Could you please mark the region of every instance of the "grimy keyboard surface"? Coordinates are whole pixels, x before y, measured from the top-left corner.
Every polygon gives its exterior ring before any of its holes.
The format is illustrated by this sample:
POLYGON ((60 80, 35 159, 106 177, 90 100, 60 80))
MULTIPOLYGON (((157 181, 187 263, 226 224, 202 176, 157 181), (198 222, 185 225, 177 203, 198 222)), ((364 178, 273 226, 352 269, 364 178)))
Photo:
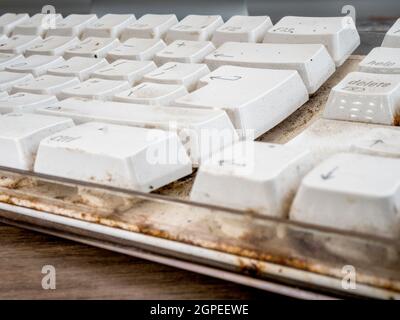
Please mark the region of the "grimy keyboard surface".
POLYGON ((31 18, 23 14, 7 14, 0 17, 0 166, 145 192, 150 192, 297 221, 392 238, 400 237, 400 132, 396 126, 400 124, 399 21, 390 29, 382 45, 365 58, 351 55, 361 42, 351 17, 314 18, 310 17, 284 17, 274 25, 268 17, 235 16, 224 22, 220 16, 189 15, 179 22, 174 15, 146 15, 137 20, 133 14, 97 16, 89 15, 54 16, 55 28, 49 26, 47 16, 37 15, 31 18), (376 174, 384 164, 384 174, 376 174))

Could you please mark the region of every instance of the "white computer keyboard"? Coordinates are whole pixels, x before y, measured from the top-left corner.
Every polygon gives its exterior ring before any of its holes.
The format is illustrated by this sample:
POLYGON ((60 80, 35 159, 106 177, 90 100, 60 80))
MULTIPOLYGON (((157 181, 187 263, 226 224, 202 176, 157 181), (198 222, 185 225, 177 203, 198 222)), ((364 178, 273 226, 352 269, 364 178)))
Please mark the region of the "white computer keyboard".
POLYGON ((42 25, 43 15, 10 14, 0 16, 0 166, 145 192, 151 192, 189 175, 198 167, 190 197, 194 201, 242 210, 251 210, 264 215, 388 237, 400 237, 400 130, 394 126, 400 126, 400 20, 388 31, 382 46, 373 50, 359 65, 359 71, 349 73, 331 92, 322 117, 285 145, 253 142, 284 120, 308 101, 358 47, 361 40, 351 17, 318 18, 285 17, 273 26, 269 17, 234 16, 224 23, 220 16, 189 15, 179 22, 175 15, 148 14, 138 19, 132 14, 83 15, 57 16, 55 28, 47 29, 42 25))

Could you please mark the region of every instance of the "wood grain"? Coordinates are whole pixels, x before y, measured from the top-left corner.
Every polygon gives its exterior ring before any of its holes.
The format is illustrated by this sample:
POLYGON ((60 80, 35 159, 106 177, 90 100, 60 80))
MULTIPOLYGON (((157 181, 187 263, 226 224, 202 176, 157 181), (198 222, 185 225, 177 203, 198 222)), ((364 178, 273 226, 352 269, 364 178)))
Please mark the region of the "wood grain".
POLYGON ((216 279, 134 258, 34 232, 0 224, 0 299, 172 299, 264 299, 277 296, 265 292, 216 279), (43 290, 41 286, 42 277, 41 270, 44 265, 53 265, 56 269, 56 278, 57 286, 56 290, 43 290))

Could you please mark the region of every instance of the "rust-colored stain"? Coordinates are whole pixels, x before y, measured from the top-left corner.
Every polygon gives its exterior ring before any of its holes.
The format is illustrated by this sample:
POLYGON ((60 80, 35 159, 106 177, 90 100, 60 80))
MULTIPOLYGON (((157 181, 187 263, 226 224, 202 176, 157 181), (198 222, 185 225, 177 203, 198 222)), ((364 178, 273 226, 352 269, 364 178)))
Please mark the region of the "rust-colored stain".
POLYGON ((395 114, 393 120, 393 125, 396 126, 400 126, 400 114, 395 114))
MULTIPOLYGON (((255 223, 257 212, 249 209, 237 222, 241 233, 225 234, 218 222, 212 218, 222 213, 208 210, 204 220, 197 220, 197 224, 182 225, 179 219, 179 213, 168 209, 169 204, 164 203, 160 206, 156 206, 154 201, 131 196, 121 196, 105 191, 87 188, 68 187, 62 184, 44 181, 36 178, 21 178, 21 176, 8 175, 0 173, 2 183, 0 187, 0 202, 46 212, 134 232, 235 255, 238 259, 236 265, 239 271, 256 277, 266 273, 264 261, 310 272, 336 277, 343 276, 327 262, 334 261, 338 266, 346 262, 325 249, 323 243, 314 241, 312 237, 297 236, 291 235, 287 237, 287 228, 283 225, 268 226, 268 231, 264 224, 255 223), (308 259, 314 256, 318 251, 318 259, 308 259)), ((378 286, 389 290, 400 291, 399 283, 386 278, 368 276, 360 282, 378 286)), ((195 211, 190 211, 192 207, 188 206, 182 213, 190 220, 203 213, 195 211)), ((292 195, 286 201, 291 202, 292 195)), ((231 227, 235 228, 235 219, 231 227)), ((223 218, 224 224, 229 223, 223 218)))

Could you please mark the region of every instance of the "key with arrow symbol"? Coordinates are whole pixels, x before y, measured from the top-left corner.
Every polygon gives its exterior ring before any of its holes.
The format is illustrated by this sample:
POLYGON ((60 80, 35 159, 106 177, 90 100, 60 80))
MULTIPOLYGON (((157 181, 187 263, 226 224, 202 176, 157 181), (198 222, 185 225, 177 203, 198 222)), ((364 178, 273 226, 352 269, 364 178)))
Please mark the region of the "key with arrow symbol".
POLYGON ((339 168, 337 167, 334 168, 327 173, 325 174, 321 174, 321 178, 324 180, 327 180, 333 178, 333 173, 339 168))

